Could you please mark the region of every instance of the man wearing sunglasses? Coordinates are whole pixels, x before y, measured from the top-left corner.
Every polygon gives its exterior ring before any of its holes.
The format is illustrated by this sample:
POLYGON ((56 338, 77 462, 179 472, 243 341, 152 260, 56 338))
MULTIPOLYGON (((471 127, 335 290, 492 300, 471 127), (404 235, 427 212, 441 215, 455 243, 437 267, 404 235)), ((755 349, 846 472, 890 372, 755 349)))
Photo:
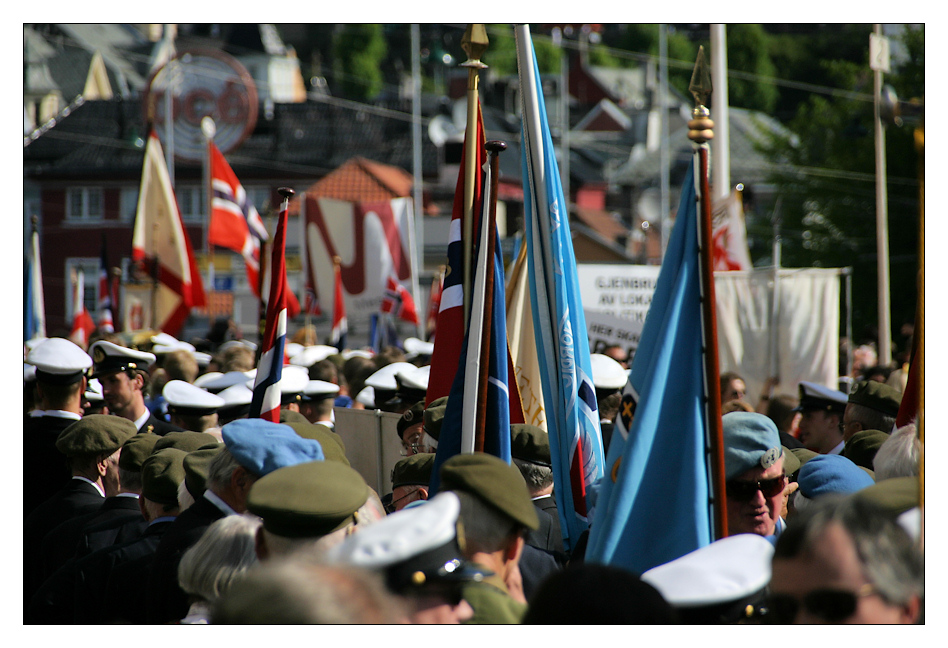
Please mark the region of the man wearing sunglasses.
POLYGON ((727 519, 729 535, 748 533, 764 536, 773 536, 783 529, 784 523, 780 515, 788 482, 784 472, 784 459, 777 429, 772 420, 762 414, 738 411, 723 415, 722 422, 725 451, 725 467, 727 519))
POLYGON ((921 619, 924 590, 924 574, 923 559, 918 544, 892 519, 870 502, 854 497, 825 499, 795 516, 776 544, 772 565, 770 611, 776 623, 801 623, 889 624, 916 623, 921 619))

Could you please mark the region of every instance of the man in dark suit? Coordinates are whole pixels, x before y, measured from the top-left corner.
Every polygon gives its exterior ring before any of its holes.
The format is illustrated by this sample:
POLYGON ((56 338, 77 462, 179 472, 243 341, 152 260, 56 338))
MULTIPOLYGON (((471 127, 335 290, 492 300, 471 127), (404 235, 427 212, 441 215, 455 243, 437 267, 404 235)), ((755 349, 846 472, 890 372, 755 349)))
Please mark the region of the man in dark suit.
POLYGON ((213 454, 205 469, 206 491, 194 493, 190 482, 185 482, 195 499, 194 503, 181 513, 163 537, 156 551, 149 578, 147 609, 147 623, 164 623, 179 620, 187 614, 189 606, 186 596, 177 583, 177 567, 184 552, 193 545, 213 522, 225 516, 243 513, 246 509, 247 496, 252 485, 261 477, 281 467, 325 459, 319 441, 301 437, 290 426, 256 419, 237 419, 221 428, 224 446, 216 450, 202 450, 190 454, 184 464, 186 472, 199 471, 201 467, 192 465, 192 458, 200 452, 213 454))
POLYGON ((118 486, 118 462, 122 444, 136 433, 134 426, 127 420, 106 415, 90 415, 72 424, 62 432, 56 443, 57 449, 67 457, 73 476, 67 485, 35 509, 26 519, 24 525, 24 605, 42 582, 42 558, 39 554, 42 540, 52 529, 69 519, 101 508, 106 496, 116 495, 118 486))
POLYGON ((128 419, 134 423, 138 432, 148 432, 163 435, 170 431, 181 431, 181 428, 156 418, 146 407, 143 390, 147 381, 148 367, 155 363, 156 355, 120 346, 104 340, 99 340, 89 348, 94 364, 93 376, 101 382, 103 389, 103 395, 108 406, 110 413, 128 419))
POLYGON ((55 448, 56 440, 64 429, 82 417, 82 397, 87 385, 87 377, 92 364, 91 358, 78 346, 66 339, 50 338, 35 346, 24 361, 35 368, 36 409, 24 420, 24 518, 70 481, 70 472, 64 455, 55 448))

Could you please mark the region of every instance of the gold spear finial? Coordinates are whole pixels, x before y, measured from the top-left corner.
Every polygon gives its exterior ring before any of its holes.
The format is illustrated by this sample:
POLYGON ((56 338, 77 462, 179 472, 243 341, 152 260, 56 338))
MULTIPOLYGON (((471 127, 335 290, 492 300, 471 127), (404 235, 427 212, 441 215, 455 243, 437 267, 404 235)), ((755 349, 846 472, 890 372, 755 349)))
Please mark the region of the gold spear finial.
POLYGON ((489 67, 479 59, 487 49, 489 42, 485 24, 469 24, 465 31, 461 41, 462 47, 469 59, 459 65, 463 67, 486 68, 489 67))
POLYGON ((713 122, 710 118, 710 112, 706 105, 712 93, 712 86, 710 70, 705 57, 703 46, 699 46, 696 62, 689 86, 689 90, 695 98, 696 105, 692 112, 693 119, 688 122, 689 129, 688 138, 700 144, 713 139, 713 122))

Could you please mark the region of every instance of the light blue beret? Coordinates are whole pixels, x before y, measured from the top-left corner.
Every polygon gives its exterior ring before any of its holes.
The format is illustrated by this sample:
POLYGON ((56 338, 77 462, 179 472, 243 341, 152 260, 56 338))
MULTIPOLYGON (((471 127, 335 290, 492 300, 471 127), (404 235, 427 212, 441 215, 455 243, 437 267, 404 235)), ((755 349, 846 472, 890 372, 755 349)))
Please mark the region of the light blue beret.
POLYGON ((307 439, 300 436, 288 425, 276 423, 257 418, 236 420, 223 426, 221 430, 225 446, 243 467, 260 477, 280 468, 306 462, 321 461, 325 459, 320 443, 313 439, 307 439))
POLYGON ((782 447, 776 426, 770 418, 759 413, 737 411, 726 414, 722 417, 722 422, 725 452, 725 480, 731 480, 755 467, 770 468, 782 455, 782 447))
POLYGON ((800 469, 798 480, 800 494, 811 500, 827 494, 850 494, 872 485, 874 481, 871 476, 849 459, 840 455, 818 455, 805 463, 800 469))

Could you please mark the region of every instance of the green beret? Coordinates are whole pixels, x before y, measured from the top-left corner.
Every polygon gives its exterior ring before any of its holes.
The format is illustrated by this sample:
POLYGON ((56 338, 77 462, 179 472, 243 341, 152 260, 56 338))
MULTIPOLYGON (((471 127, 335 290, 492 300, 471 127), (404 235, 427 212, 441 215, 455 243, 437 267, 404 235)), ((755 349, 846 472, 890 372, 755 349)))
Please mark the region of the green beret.
POLYGON ((339 462, 347 466, 351 465, 345 454, 345 446, 339 435, 326 426, 318 424, 314 424, 307 422, 286 422, 300 437, 315 440, 319 442, 326 460, 339 462))
POLYGON ((265 529, 279 536, 291 538, 318 538, 344 527, 353 520, 353 514, 367 501, 369 489, 363 478, 354 469, 336 462, 326 461, 313 461, 277 469, 256 481, 248 494, 247 509, 252 513, 262 518, 265 529))
POLYGON ((178 489, 186 474, 183 463, 187 455, 185 451, 174 448, 165 448, 154 453, 147 458, 142 466, 142 496, 147 499, 166 506, 176 506, 178 502, 178 489))
POLYGON ((424 411, 424 431, 435 440, 439 440, 440 432, 443 419, 445 414, 448 397, 444 396, 432 401, 424 411))
POLYGON ((170 447, 182 450, 186 452, 192 452, 201 449, 212 448, 216 447, 220 444, 220 440, 210 434, 201 432, 187 431, 171 431, 162 436, 155 446, 155 451, 170 447))
POLYGON ((891 437, 888 433, 877 430, 860 430, 848 440, 840 454, 846 457, 862 468, 873 469, 873 460, 881 445, 891 437))
POLYGON ((528 424, 511 424, 511 456, 516 459, 544 466, 551 467, 551 454, 548 433, 538 427, 528 424))
POLYGON ((419 424, 424 424, 424 415, 425 411, 424 400, 418 401, 402 414, 401 418, 397 421, 397 432, 400 440, 405 430, 413 426, 419 424))
POLYGON ((798 471, 802 465, 800 459, 788 448, 786 446, 782 446, 784 461, 784 473, 788 476, 792 475, 798 471))
POLYGON ((279 423, 309 423, 309 420, 304 415, 297 411, 281 408, 279 423))
POLYGON ((212 460, 220 453, 224 446, 222 444, 217 447, 198 450, 188 453, 183 462, 185 473, 185 481, 188 492, 196 499, 200 498, 207 488, 208 468, 212 460))
POLYGON ((391 477, 393 489, 400 486, 415 485, 428 485, 431 478, 435 455, 434 453, 420 453, 400 459, 394 466, 391 477))
POLYGON ((803 448, 793 448, 789 450, 796 458, 799 462, 801 466, 814 457, 819 454, 809 449, 803 448))
POLYGON ((519 470, 515 467, 492 455, 481 453, 454 455, 442 465, 440 475, 442 491, 464 491, 476 496, 487 504, 523 526, 534 530, 539 527, 539 519, 525 482, 519 470))
POLYGON ((162 437, 158 435, 150 433, 139 433, 131 437, 123 444, 119 462, 119 468, 125 470, 136 472, 141 472, 143 463, 154 450, 157 443, 162 437))
POLYGON ((121 447, 126 441, 137 433, 137 429, 132 421, 119 416, 98 414, 86 416, 65 428, 58 437, 55 446, 60 452, 68 457, 81 456, 104 455, 112 454, 121 447))
POLYGON ((920 484, 918 476, 906 476, 887 479, 877 482, 860 490, 852 496, 870 501, 881 507, 894 517, 920 505, 920 484))
POLYGON ((887 384, 871 380, 857 383, 847 402, 864 406, 889 416, 896 417, 898 413, 902 396, 900 392, 887 384))

